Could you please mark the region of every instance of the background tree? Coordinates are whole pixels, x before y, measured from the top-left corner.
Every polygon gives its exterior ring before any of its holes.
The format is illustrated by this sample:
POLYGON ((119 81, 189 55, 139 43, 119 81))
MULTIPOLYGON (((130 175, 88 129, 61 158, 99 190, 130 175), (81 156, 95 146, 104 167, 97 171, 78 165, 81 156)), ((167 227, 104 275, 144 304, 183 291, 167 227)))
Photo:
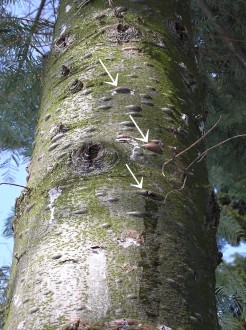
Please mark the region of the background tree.
POLYGON ((216 293, 219 319, 223 329, 233 329, 238 330, 245 329, 246 324, 245 320, 246 292, 245 281, 246 275, 245 262, 245 258, 239 255, 235 255, 234 260, 229 263, 222 263, 218 268, 216 273, 217 277, 217 284, 216 293))
MULTIPOLYGON (((236 135, 245 133, 245 118, 244 114, 245 102, 245 58, 246 51, 244 39, 246 27, 244 13, 246 8, 244 0, 235 2, 210 0, 209 2, 199 0, 191 2, 193 10, 193 18, 195 29, 195 38, 197 42, 197 57, 200 70, 204 77, 204 82, 207 91, 207 95, 204 105, 208 114, 206 128, 211 127, 217 119, 218 114, 223 116, 217 128, 206 140, 206 145, 210 147, 221 141, 236 135)), ((217 235, 225 239, 234 246, 245 239, 246 220, 245 213, 245 174, 242 166, 245 161, 245 138, 233 140, 213 150, 207 157, 208 170, 211 184, 216 188, 222 209, 217 235)), ((245 288, 241 281, 229 271, 229 266, 222 264, 217 271, 217 288, 216 293, 220 322, 223 329, 239 329, 234 306, 240 315, 245 319, 245 311, 243 310, 245 302, 245 288)))
POLYGON ((1 67, 0 74, 0 86, 1 90, 0 101, 0 151, 11 150, 11 156, 1 162, 1 168, 6 169, 4 176, 4 180, 12 180, 14 176, 14 168, 13 160, 18 166, 19 160, 19 155, 31 157, 31 153, 40 102, 40 97, 42 81, 42 70, 44 61, 52 39, 54 23, 56 16, 56 5, 55 1, 43 1, 35 8, 35 1, 32 5, 32 10, 22 14, 22 7, 28 6, 28 1, 17 1, 19 8, 16 14, 11 13, 10 1, 2 1, 0 12, 1 35, 0 58, 1 67))
MULTIPOLYGON (((246 78, 245 71, 246 46, 244 40, 244 36, 246 31, 246 27, 244 14, 246 5, 244 1, 236 1, 236 2, 211 0, 208 5, 204 0, 191 1, 193 8, 193 16, 197 45, 197 57, 199 64, 199 69, 203 73, 206 86, 208 93, 204 105, 208 114, 207 122, 208 128, 216 122, 218 115, 222 115, 222 119, 213 135, 208 136, 207 145, 211 146, 221 141, 236 135, 245 133, 245 115, 244 111, 245 103, 245 82, 246 78)), ((245 137, 239 140, 235 139, 210 153, 207 160, 211 180, 216 188, 221 191, 228 194, 228 198, 232 200, 245 200, 246 198, 244 187, 245 185, 245 175, 242 164, 245 162, 245 137)))

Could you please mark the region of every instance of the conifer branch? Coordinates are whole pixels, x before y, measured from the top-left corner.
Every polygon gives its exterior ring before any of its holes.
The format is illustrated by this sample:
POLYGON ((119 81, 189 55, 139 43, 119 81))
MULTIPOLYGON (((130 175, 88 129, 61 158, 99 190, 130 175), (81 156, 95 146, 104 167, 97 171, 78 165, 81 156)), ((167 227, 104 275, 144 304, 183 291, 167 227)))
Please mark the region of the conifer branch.
POLYGON ((222 26, 215 22, 214 17, 214 16, 211 11, 205 0, 197 0, 198 7, 199 6, 202 10, 203 12, 207 17, 209 20, 210 18, 216 32, 226 45, 238 59, 241 64, 245 69, 246 67, 246 58, 239 47, 233 40, 231 36, 228 33, 222 26))
POLYGON ((33 26, 32 27, 29 35, 25 44, 24 50, 23 52, 22 59, 20 62, 19 66, 19 70, 21 70, 24 62, 26 60, 28 52, 31 42, 33 34, 36 32, 40 18, 41 14, 46 2, 46 0, 41 0, 41 2, 39 6, 38 11, 35 18, 33 22, 33 26))

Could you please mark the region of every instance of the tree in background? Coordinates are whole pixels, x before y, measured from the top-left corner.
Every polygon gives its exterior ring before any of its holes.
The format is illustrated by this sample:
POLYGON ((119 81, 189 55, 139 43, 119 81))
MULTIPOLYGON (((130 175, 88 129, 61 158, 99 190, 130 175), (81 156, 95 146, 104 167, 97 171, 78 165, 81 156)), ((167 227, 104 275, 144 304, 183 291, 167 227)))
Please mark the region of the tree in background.
POLYGON ((217 283, 216 293, 218 312, 221 324, 223 329, 232 329, 241 330, 245 329, 246 323, 245 324, 246 315, 245 307, 246 301, 246 290, 245 283, 246 275, 245 258, 239 255, 235 255, 233 261, 229 263, 222 263, 218 268, 216 274, 216 285, 217 283))
POLYGON ((42 1, 36 9, 34 3, 32 9, 25 14, 21 11, 22 7, 28 6, 28 1, 17 1, 19 5, 18 15, 11 13, 9 8, 12 1, 2 1, 0 9, 0 22, 1 26, 0 31, 1 35, 0 58, 1 67, 0 74, 0 87, 1 91, 0 100, 0 151, 11 150, 11 155, 3 161, 0 157, 0 168, 5 169, 3 176, 5 181, 13 180, 14 176, 14 171, 20 160, 18 156, 30 157, 31 153, 40 102, 43 64, 52 39, 54 23, 56 16, 56 12, 55 1, 42 1))
MULTIPOLYGON (((204 106, 209 114, 207 120, 208 127, 216 122, 218 115, 223 115, 215 133, 208 136, 207 145, 212 146, 219 142, 240 134, 245 134, 245 95, 246 77, 245 73, 246 63, 246 46, 244 41, 244 37, 246 32, 245 15, 246 5, 244 1, 223 1, 211 0, 208 5, 204 0, 192 1, 193 9, 193 17, 196 27, 195 32, 197 43, 197 56, 200 70, 203 74, 205 79, 205 84, 208 91, 204 106)), ((245 164, 245 154, 246 138, 232 140, 209 153, 207 161, 211 179, 215 187, 228 195, 231 200, 245 200, 245 175, 242 164, 245 164)))
MULTIPOLYGON (((214 124, 219 114, 223 116, 215 132, 207 137, 206 144, 208 148, 220 142, 245 133, 245 94, 246 78, 245 74, 246 60, 246 51, 244 39, 246 27, 245 22, 245 2, 241 1, 232 2, 212 0, 208 2, 202 0, 192 1, 193 17, 196 27, 195 32, 197 43, 197 57, 200 71, 203 72, 204 80, 207 91, 207 96, 204 105, 208 113, 207 122, 208 129, 214 124)), ((217 191, 217 195, 222 209, 217 234, 220 238, 224 238, 234 246, 245 239, 246 218, 245 213, 245 174, 243 165, 245 161, 245 138, 239 138, 220 146, 207 155, 207 159, 210 181, 217 191)), ((223 329, 242 329, 245 318, 245 304, 246 298, 244 282, 236 274, 231 271, 234 266, 222 263, 216 272, 216 294, 219 320, 223 329), (241 320, 239 325, 237 318, 241 320)), ((245 272, 244 268, 238 266, 241 271, 245 272)), ((244 256, 239 260, 245 260, 244 256)))

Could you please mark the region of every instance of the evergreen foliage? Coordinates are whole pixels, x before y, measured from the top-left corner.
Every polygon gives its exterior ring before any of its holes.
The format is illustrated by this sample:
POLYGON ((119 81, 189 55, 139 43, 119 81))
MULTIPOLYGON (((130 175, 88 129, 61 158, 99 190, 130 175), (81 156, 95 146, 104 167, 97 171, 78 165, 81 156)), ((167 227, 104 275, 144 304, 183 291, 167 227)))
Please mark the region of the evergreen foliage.
POLYGON ((235 261, 231 264, 222 263, 217 269, 216 274, 216 284, 217 282, 216 294, 217 304, 219 320, 223 330, 234 330, 244 329, 246 317, 246 296, 245 275, 246 277, 245 267, 244 258, 236 255, 235 261))
POLYGON ((10 267, 8 266, 2 266, 4 267, 0 267, 0 329, 2 329, 3 325, 3 320, 4 312, 6 307, 7 297, 7 286, 9 278, 10 271, 10 267))
POLYGON ((225 217, 232 218, 237 222, 238 226, 238 235, 237 240, 238 241, 234 240, 235 244, 231 243, 233 245, 234 245, 238 244, 240 240, 245 240, 246 226, 246 202, 243 200, 231 200, 229 197, 227 192, 225 192, 221 191, 219 195, 219 201, 222 207, 222 212, 220 213, 224 216, 220 217, 222 218, 221 225, 223 222, 223 218, 227 218, 225 217))
MULTIPOLYGON (((199 69, 204 78, 204 85, 207 91, 207 96, 205 100, 204 107, 208 113, 207 128, 211 127, 217 120, 220 115, 222 115, 222 119, 215 132, 209 136, 206 142, 209 147, 221 141, 233 136, 245 133, 246 117, 245 107, 246 83, 246 68, 237 57, 237 52, 244 57, 246 57, 246 42, 245 44, 246 22, 245 15, 246 9, 246 5, 245 1, 225 1, 211 0, 206 2, 201 0, 191 0, 191 4, 193 11, 193 15, 194 31, 196 43, 196 49, 199 69), (218 26, 224 30, 224 34, 222 37, 216 28, 218 26), (229 43, 234 44, 235 52, 229 47, 229 43), (202 3, 204 5, 203 10, 197 5, 202 3), (209 16, 206 10, 209 10, 209 16)), ((246 138, 239 138, 231 141, 219 147, 208 153, 207 160, 211 183, 215 187, 220 190, 221 188, 229 194, 230 198, 237 199, 246 199, 245 185, 246 181, 244 166, 246 159, 246 138)))
POLYGON ((226 213, 226 211, 223 211, 220 216, 220 222, 218 228, 217 235, 227 239, 225 240, 233 246, 236 246, 240 240, 241 238, 245 239, 245 232, 240 225, 236 218, 226 213))
MULTIPOLYGON (((246 68, 228 45, 230 41, 243 58, 246 53, 245 35, 246 31, 245 17, 246 5, 244 1, 226 1, 211 0, 207 1, 191 0, 198 65, 204 79, 204 84, 207 94, 204 104, 204 108, 208 114, 206 129, 212 127, 221 114, 222 119, 213 134, 209 135, 205 142, 208 148, 220 142, 233 136, 245 133, 246 121, 245 102, 246 68), (225 39, 219 34, 218 26, 224 30, 225 39)), ((239 241, 245 239, 246 212, 242 211, 241 205, 245 203, 246 197, 245 187, 246 183, 245 171, 246 151, 246 138, 239 138, 231 141, 220 146, 207 154, 207 161, 211 185, 218 191, 218 197, 222 206, 218 235, 224 238, 232 245, 237 245, 239 241)), ((245 320, 245 287, 242 280, 230 270, 230 267, 223 263, 217 270, 217 284, 216 295, 219 319, 223 330, 244 329, 245 325, 240 325, 238 318, 245 320)))
POLYGON ((7 218, 6 217, 4 226, 5 228, 3 232, 3 236, 7 238, 13 237, 13 228, 12 230, 14 216, 15 210, 15 209, 16 208, 12 207, 7 218))
POLYGON ((18 169, 19 163, 19 154, 14 150, 10 153, 6 154, 2 152, 5 155, 4 160, 1 161, 1 157, 0 160, 0 169, 2 173, 2 177, 4 181, 9 182, 13 182, 15 173, 18 169))
MULTIPOLYGON (((35 18, 30 13, 23 17, 17 17, 7 10, 5 6, 1 6, 0 31, 0 88, 1 92, 0 99, 0 150, 6 150, 17 151, 25 156, 31 156, 31 145, 34 139, 34 133, 39 109, 41 92, 43 59, 50 45, 53 32, 53 20, 41 18, 41 12, 44 8, 45 1, 42 1, 38 10, 35 18)), ((3 1, 2 5, 8 5, 12 1, 3 1)))
POLYGON ((40 72, 41 66, 30 68, 30 71, 14 72, 10 70, 7 72, 1 74, 0 83, 1 92, 0 113, 0 146, 1 150, 10 150, 17 151, 26 156, 30 156, 31 152, 31 145, 34 139, 34 132, 37 119, 39 105, 40 103, 40 72), (29 93, 31 89, 33 93, 29 93), (23 83, 24 80, 25 86, 23 83))

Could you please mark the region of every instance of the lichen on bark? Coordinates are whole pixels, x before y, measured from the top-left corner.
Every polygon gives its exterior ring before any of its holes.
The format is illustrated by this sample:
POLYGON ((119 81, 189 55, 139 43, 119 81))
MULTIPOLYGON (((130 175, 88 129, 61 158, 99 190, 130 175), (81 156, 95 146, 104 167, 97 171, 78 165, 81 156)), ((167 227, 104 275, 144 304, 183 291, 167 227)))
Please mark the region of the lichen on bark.
POLYGON ((28 197, 22 200, 15 228, 15 253, 18 258, 13 262, 9 296, 9 305, 4 329, 65 329, 86 327, 90 329, 116 329, 125 317, 132 328, 145 329, 217 329, 217 324, 214 294, 214 277, 216 245, 214 230, 205 225, 206 210, 209 193, 206 169, 203 161, 190 172, 182 191, 184 170, 199 152, 198 147, 188 151, 179 162, 172 162, 166 169, 164 178, 162 174, 162 164, 179 150, 185 149, 201 135, 195 118, 200 112, 201 87, 192 54, 188 2, 158 1, 114 1, 113 7, 99 1, 61 1, 53 48, 47 68, 35 146, 31 160, 28 197), (115 89, 104 82, 109 79, 98 59, 102 59, 110 72, 119 74, 119 86, 115 89), (140 135, 129 115, 134 118, 143 132, 150 131, 150 141, 145 145, 137 139, 140 135), (135 182, 124 164, 129 165, 137 178, 143 177, 144 186, 140 191, 130 185, 135 182), (164 199, 171 190, 176 191, 164 199))

